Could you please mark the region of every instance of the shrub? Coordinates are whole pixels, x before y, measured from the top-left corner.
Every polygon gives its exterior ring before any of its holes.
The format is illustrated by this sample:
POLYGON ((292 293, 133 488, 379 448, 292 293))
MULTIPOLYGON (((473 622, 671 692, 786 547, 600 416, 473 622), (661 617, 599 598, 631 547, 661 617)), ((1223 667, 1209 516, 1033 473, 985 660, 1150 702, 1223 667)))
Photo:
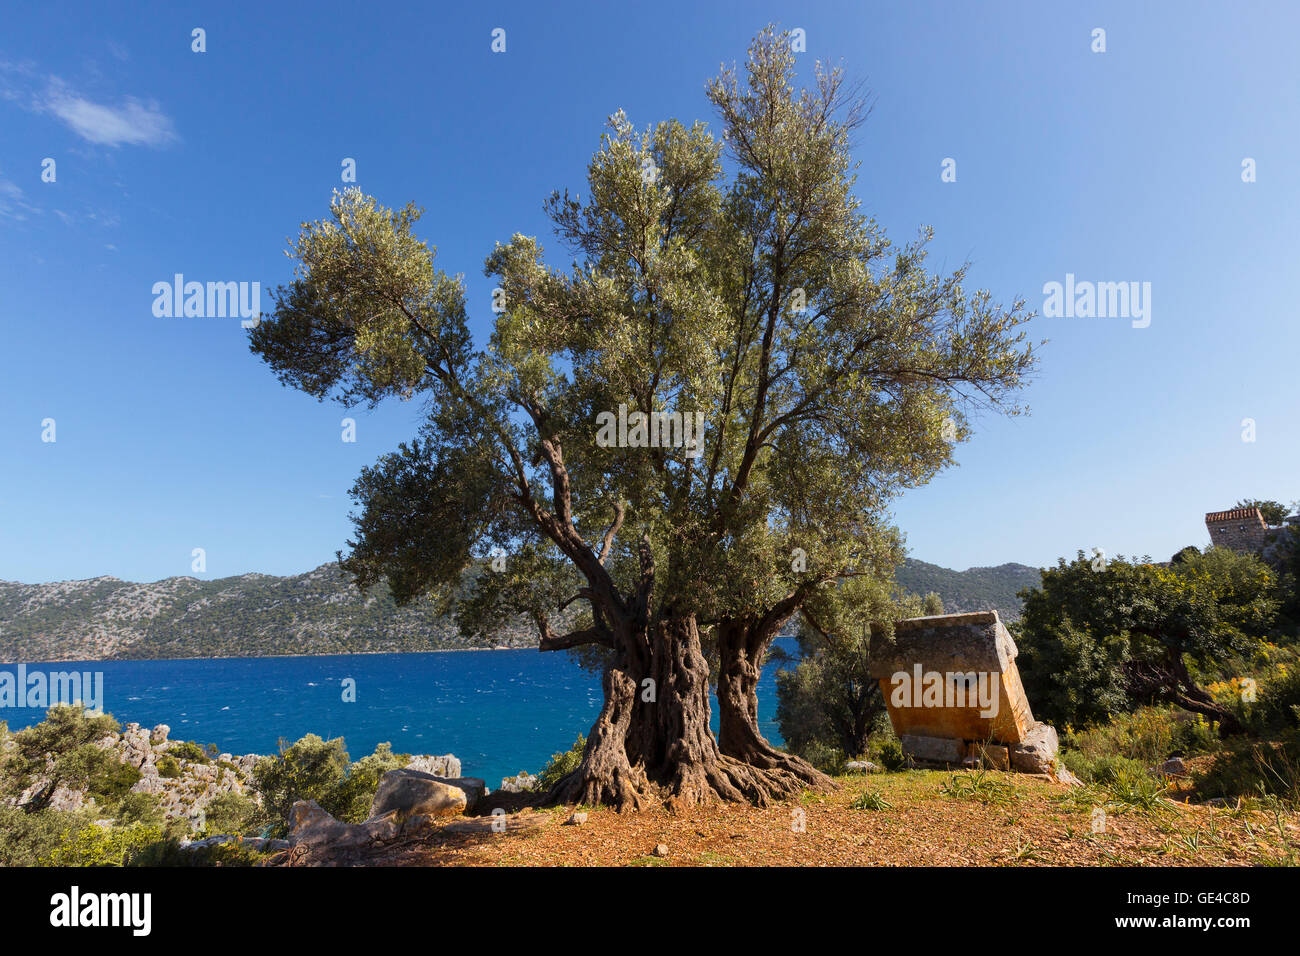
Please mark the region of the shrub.
POLYGON ((405 766, 409 761, 409 755, 394 755, 389 742, 379 743, 373 753, 350 765, 343 779, 337 785, 332 793, 325 794, 325 802, 321 803, 337 818, 347 822, 358 823, 367 819, 381 778, 387 771, 405 766))
POLYGON ((1210 798, 1218 797, 1228 799, 1256 797, 1273 795, 1296 807, 1300 807, 1300 731, 1285 732, 1277 741, 1235 740, 1216 755, 1209 768, 1193 774, 1198 794, 1210 798))
MULTIPOLYGON (((1283 666, 1278 667, 1262 680, 1257 688, 1257 700, 1252 703, 1241 702, 1237 705, 1247 726, 1258 735, 1295 728, 1300 722, 1300 666, 1283 666)), ((1233 696, 1240 702, 1241 695, 1239 690, 1233 696)))
POLYGON ((185 848, 175 838, 166 838, 141 847, 129 856, 125 865, 132 867, 169 867, 254 866, 269 855, 253 850, 241 843, 229 842, 207 847, 185 848))
POLYGON ((806 742, 800 755, 817 769, 830 775, 835 775, 843 773, 847 758, 844 752, 834 745, 817 739, 806 742))
POLYGON ((574 743, 568 751, 561 753, 555 753, 548 764, 538 774, 537 790, 543 793, 547 792, 562 778, 578 768, 586 743, 584 734, 579 734, 574 743))
POLYGON ((131 788, 141 779, 142 773, 131 765, 114 761, 92 776, 87 782, 87 792, 101 802, 113 806, 130 795, 131 788))
POLYGON ((51 853, 48 859, 49 864, 56 866, 124 866, 132 856, 151 844, 162 840, 165 836, 160 828, 139 823, 124 827, 107 827, 91 824, 68 832, 51 853))
POLYGON ((877 752, 877 759, 881 766, 892 772, 900 771, 906 767, 906 757, 902 749, 901 742, 895 737, 887 737, 879 742, 877 752))
POLYGON ((127 825, 138 823, 160 827, 164 825, 164 814, 160 801, 155 795, 144 793, 127 793, 119 801, 114 819, 120 825, 127 825))
POLYGON ((205 764, 210 763, 211 759, 206 749, 194 741, 172 742, 167 748, 167 754, 179 760, 187 760, 193 762, 205 764))
POLYGON ((314 800, 331 815, 346 822, 360 822, 368 817, 380 776, 388 770, 404 766, 409 760, 408 755, 394 755, 388 743, 379 744, 373 754, 355 763, 351 763, 342 738, 326 741, 313 733, 290 745, 282 741, 280 754, 261 758, 253 768, 253 782, 262 799, 262 812, 256 820, 274 836, 284 836, 288 830, 288 817, 294 803, 300 800, 314 800))
POLYGON ((231 792, 226 792, 214 797, 207 805, 204 816, 205 823, 203 835, 210 836, 223 834, 238 835, 248 835, 259 829, 256 823, 261 808, 253 798, 231 792))
POLYGON ((1063 748, 1079 752, 1071 757, 1064 757, 1067 767, 1078 776, 1085 776, 1076 766, 1086 770, 1105 757, 1121 757, 1138 762, 1147 767, 1159 764, 1172 755, 1208 752, 1217 749, 1219 743, 1211 725, 1200 716, 1166 706, 1140 708, 1131 713, 1114 715, 1109 722, 1077 732, 1067 729, 1062 742, 1063 748))
POLYGON ((19 808, 0 803, 0 867, 34 866, 43 865, 68 832, 89 824, 85 814, 50 810, 29 813, 19 808))
POLYGON ((156 760, 156 766, 159 776, 166 778, 173 779, 181 776, 182 770, 178 761, 173 757, 169 755, 164 755, 156 760))
POLYGON ((331 798, 345 778, 349 760, 342 737, 327 741, 314 734, 309 734, 292 744, 282 741, 279 754, 258 759, 253 770, 254 785, 261 796, 266 822, 275 836, 287 834, 289 812, 297 800, 315 800, 330 813, 331 798))

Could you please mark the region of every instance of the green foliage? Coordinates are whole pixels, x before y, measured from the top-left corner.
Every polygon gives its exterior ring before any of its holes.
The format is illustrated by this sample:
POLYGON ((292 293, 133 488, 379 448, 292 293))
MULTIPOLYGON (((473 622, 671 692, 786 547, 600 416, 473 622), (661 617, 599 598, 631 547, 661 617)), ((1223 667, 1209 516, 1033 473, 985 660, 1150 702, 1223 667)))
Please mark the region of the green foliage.
POLYGON ((1017 799, 1015 788, 1002 776, 983 769, 953 773, 941 787, 941 794, 953 799, 973 801, 988 805, 1005 805, 1017 799))
POLYGON ((16 797, 34 783, 41 782, 42 786, 29 800, 27 810, 37 811, 46 808, 58 787, 85 788, 94 783, 116 794, 129 774, 124 774, 115 755, 95 745, 95 741, 119 730, 119 725, 110 715, 86 716, 83 708, 61 705, 50 709, 41 723, 9 735, 10 746, 0 758, 0 794, 16 797))
POLYGON ((1166 701, 1219 720, 1226 730, 1236 718, 1198 685, 1192 671, 1261 646, 1277 612, 1276 575, 1256 557, 1213 547, 1203 554, 1187 556, 1167 567, 1116 558, 1102 567, 1079 552, 1076 561, 1043 571, 1041 587, 1024 592, 1024 615, 1017 632, 1020 651, 1019 666, 1028 696, 1042 717, 1062 724, 1099 722, 1111 713, 1130 710, 1143 703, 1166 701))
POLYGON ((1276 740, 1268 741, 1241 739, 1230 741, 1207 768, 1193 775, 1198 793, 1207 798, 1254 798, 1271 795, 1286 801, 1293 808, 1300 808, 1300 729, 1284 731, 1276 740))
POLYGON ((125 866, 134 855, 164 838, 163 831, 159 827, 136 823, 127 826, 109 827, 90 824, 68 832, 50 854, 48 864, 55 866, 74 867, 125 866))
MULTIPOLYGON (((1110 721, 1081 730, 1066 726, 1061 735, 1062 750, 1076 752, 1082 759, 1080 766, 1087 767, 1089 762, 1110 757, 1118 757, 1137 762, 1146 767, 1155 766, 1172 756, 1204 753, 1217 749, 1218 743, 1208 722, 1199 715, 1193 715, 1169 706, 1139 708, 1131 713, 1114 715, 1110 721)), ((1084 779, 1093 779, 1093 774, 1076 770, 1076 765, 1066 762, 1069 769, 1084 779)))
POLYGON ((1291 509, 1286 504, 1273 500, 1243 499, 1236 503, 1235 508, 1249 508, 1254 507, 1259 509, 1266 524, 1273 528, 1282 525, 1286 517, 1291 514, 1291 509))
POLYGON ((1102 789, 1106 796, 1106 808, 1117 811, 1136 810, 1148 812, 1162 811, 1170 808, 1170 802, 1166 796, 1168 785, 1144 767, 1129 765, 1115 768, 1113 776, 1103 783, 1102 789))
POLYGON ((876 758, 880 765, 889 771, 896 772, 905 768, 907 761, 899 740, 891 735, 880 740, 876 745, 876 758))
POLYGON ((185 741, 183 742, 171 742, 167 748, 167 754, 178 760, 184 760, 204 764, 210 763, 211 759, 206 748, 193 741, 185 741))
POLYGON ((1238 684, 1232 686, 1232 699, 1243 719, 1254 733, 1262 735, 1293 729, 1300 725, 1300 662, 1294 654, 1287 654, 1288 661, 1284 664, 1277 664, 1259 680, 1256 689, 1256 700, 1252 702, 1244 701, 1238 684))
POLYGON ((204 816, 204 827, 203 836, 212 836, 226 834, 239 836, 256 835, 260 829, 257 825, 261 809, 257 801, 250 797, 232 792, 225 792, 218 795, 208 802, 204 816))
POLYGON ((119 801, 113 818, 118 825, 128 826, 136 823, 158 828, 164 827, 165 817, 160 801, 156 795, 144 793, 125 793, 119 801))
POLYGON ((142 846, 130 854, 125 865, 135 867, 243 867, 257 865, 270 855, 253 850, 241 842, 227 842, 211 846, 194 848, 184 848, 178 839, 171 836, 142 846))
POLYGON ((927 594, 932 592, 941 597, 943 607, 950 613, 996 609, 1004 622, 1017 621, 1021 615, 1020 591, 1039 585, 1040 569, 1021 564, 1009 563, 994 567, 977 567, 956 571, 907 557, 895 571, 895 580, 906 591, 915 594, 927 594))
POLYGON ((281 740, 279 754, 260 758, 251 771, 254 785, 260 796, 272 835, 283 836, 288 832, 288 818, 293 804, 300 800, 315 800, 329 812, 333 812, 328 804, 334 804, 333 796, 339 792, 346 777, 349 758, 342 737, 327 741, 314 734, 309 734, 292 744, 281 740))
POLYGON ((183 771, 178 761, 172 756, 165 754, 156 760, 156 768, 160 777, 174 779, 181 776, 183 771))
POLYGON ((633 607, 711 621, 755 618, 828 582, 855 576, 898 537, 886 525, 888 500, 953 463, 950 419, 960 441, 971 434, 966 412, 977 405, 1017 414, 1016 396, 1035 366, 1023 301, 1003 308, 986 291, 966 292, 966 267, 942 275, 927 268, 928 229, 914 242, 895 247, 857 199, 850 141, 866 110, 838 71, 817 67, 802 91, 787 37, 770 28, 754 39, 742 75, 729 68, 707 86, 722 132, 669 119, 638 131, 621 112, 611 117, 587 168, 585 199, 555 192, 546 207, 565 265, 549 266, 539 239, 517 233, 491 251, 484 266, 501 304, 485 348, 473 349, 462 282, 435 269, 433 249, 414 235, 418 208, 389 209, 353 190, 334 197, 326 218, 305 224, 288 251, 297 271, 250 337, 250 346, 290 387, 347 404, 420 394, 428 413, 419 435, 362 472, 353 489, 356 535, 342 564, 361 587, 388 585, 399 602, 426 597, 454 610, 463 636, 525 613, 547 640, 557 605, 570 608, 559 622, 589 642, 612 643, 610 621, 633 607), (707 427, 697 441, 628 447, 599 443, 598 416, 622 405, 639 414, 702 414, 707 427), (510 553, 505 578, 476 572, 496 547, 510 553))
POLYGON ((893 805, 876 791, 865 790, 849 804, 850 809, 876 811, 889 810, 893 809, 893 805))
POLYGON ((367 818, 381 776, 385 771, 406 765, 410 757, 406 755, 394 755, 388 743, 381 743, 372 754, 355 763, 351 763, 342 737, 327 741, 314 734, 309 734, 292 744, 281 741, 279 754, 259 759, 252 771, 253 783, 262 800, 262 812, 257 822, 267 827, 272 836, 284 836, 288 830, 288 818, 293 804, 300 800, 314 800, 331 815, 346 822, 360 822, 367 818))
POLYGON ((844 772, 845 764, 849 758, 842 750, 819 739, 814 738, 804 742, 796 753, 817 769, 829 775, 837 775, 844 772))
POLYGON ((45 865, 54 851, 64 840, 66 834, 90 823, 85 814, 50 810, 30 812, 0 803, 0 866, 12 867, 21 866, 27 867, 45 865))
POLYGON ((536 790, 545 793, 564 776, 578 768, 586 745, 586 737, 580 733, 574 743, 568 751, 554 754, 546 766, 539 772, 536 790))
MULTIPOLYGON (((872 733, 887 727, 885 702, 877 680, 871 676, 871 648, 876 641, 892 641, 894 621, 942 611, 943 605, 935 595, 901 594, 887 581, 864 577, 842 582, 811 599, 803 612, 804 625, 798 637, 802 655, 793 669, 783 669, 777 672, 777 722, 790 750, 817 765, 832 751, 854 760, 867 752, 872 733)), ((773 657, 790 662, 787 656, 774 653, 773 657)))
POLYGON ((350 765, 345 776, 332 793, 326 794, 322 806, 328 808, 337 818, 346 822, 359 823, 367 819, 381 778, 387 771, 404 767, 409 761, 409 755, 397 755, 393 753, 389 742, 379 743, 373 753, 350 765))
POLYGON ((130 795, 130 789, 141 779, 142 773, 133 766, 113 760, 93 774, 86 782, 88 794, 101 803, 110 805, 115 804, 130 795))

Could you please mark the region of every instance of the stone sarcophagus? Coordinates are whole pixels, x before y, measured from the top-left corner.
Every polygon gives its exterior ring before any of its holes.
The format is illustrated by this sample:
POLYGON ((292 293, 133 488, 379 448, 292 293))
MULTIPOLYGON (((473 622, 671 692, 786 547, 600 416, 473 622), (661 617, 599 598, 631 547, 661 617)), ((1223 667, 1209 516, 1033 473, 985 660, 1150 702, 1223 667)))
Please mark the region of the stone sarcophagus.
POLYGON ((894 642, 881 642, 872 647, 871 675, 878 681, 896 734, 909 755, 922 762, 961 765, 979 760, 982 765, 1040 773, 1054 771, 1057 746, 1055 730, 1034 720, 1015 662, 1018 650, 995 610, 908 619, 896 623, 894 642))

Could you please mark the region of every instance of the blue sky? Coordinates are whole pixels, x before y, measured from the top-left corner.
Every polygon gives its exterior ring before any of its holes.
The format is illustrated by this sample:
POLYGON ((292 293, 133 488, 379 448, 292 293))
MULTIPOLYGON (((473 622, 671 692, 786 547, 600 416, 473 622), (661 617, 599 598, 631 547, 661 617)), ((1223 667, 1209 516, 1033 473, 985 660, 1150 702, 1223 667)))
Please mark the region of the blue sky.
POLYGON ((290 269, 281 251, 302 220, 322 217, 346 156, 357 160, 358 185, 391 206, 415 200, 427 209, 420 234, 438 247, 438 267, 465 275, 475 330, 482 342, 492 313, 483 257, 514 232, 537 235, 555 252, 540 205, 552 188, 583 190, 585 167, 609 114, 622 107, 638 126, 669 117, 712 119, 703 84, 768 21, 806 30, 805 72, 821 57, 868 83, 876 106, 856 146, 863 204, 900 241, 933 224, 932 267, 972 262, 971 284, 1042 311, 1044 283, 1066 279, 1151 282, 1151 325, 1135 329, 1127 318, 1035 318, 1030 333, 1048 343, 1024 419, 983 418, 955 468, 900 500, 895 514, 916 557, 956 568, 1014 561, 1041 565, 1081 548, 1164 558, 1183 545, 1209 543, 1201 517, 1244 496, 1300 499, 1295 266, 1300 255, 1300 72, 1294 63, 1300 6, 1287 3, 686 3, 650 4, 302 5, 24 5, 6 12, 0 51, 0 579, 34 582, 110 575, 139 581, 190 573, 193 548, 206 549, 207 576, 301 572, 332 558, 349 534, 347 491, 359 469, 416 431, 419 403, 351 412, 286 389, 248 352, 238 319, 155 319, 151 286, 181 272, 189 279, 284 282, 290 269), (340 441, 340 419, 357 419, 357 442, 340 441), (491 30, 506 29, 506 53, 491 52, 491 30), (206 30, 206 53, 191 52, 192 28, 206 30), (941 162, 956 159, 957 181, 941 182, 941 162), (1106 53, 1091 51, 1093 29, 1106 30, 1106 53), (56 182, 41 181, 44 158, 56 160, 56 182), (1255 159, 1257 182, 1242 182, 1244 158, 1255 159), (56 442, 41 441, 44 419, 55 419, 56 442), (1241 440, 1245 418, 1255 420, 1255 442, 1241 440))

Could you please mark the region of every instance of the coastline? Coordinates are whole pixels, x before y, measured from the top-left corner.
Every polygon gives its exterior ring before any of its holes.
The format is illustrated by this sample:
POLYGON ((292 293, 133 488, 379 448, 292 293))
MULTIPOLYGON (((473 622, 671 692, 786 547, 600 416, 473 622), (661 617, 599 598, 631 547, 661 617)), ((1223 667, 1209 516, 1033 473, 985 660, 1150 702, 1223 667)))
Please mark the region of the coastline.
POLYGON ((489 647, 435 648, 423 650, 381 650, 353 651, 325 654, 298 654, 284 653, 174 657, 155 657, 53 658, 37 660, 9 661, 0 661, 0 669, 23 664, 30 666, 44 664, 89 664, 143 662, 165 662, 239 660, 348 657, 363 656, 396 655, 537 650, 536 646, 519 646, 497 645, 489 647))

